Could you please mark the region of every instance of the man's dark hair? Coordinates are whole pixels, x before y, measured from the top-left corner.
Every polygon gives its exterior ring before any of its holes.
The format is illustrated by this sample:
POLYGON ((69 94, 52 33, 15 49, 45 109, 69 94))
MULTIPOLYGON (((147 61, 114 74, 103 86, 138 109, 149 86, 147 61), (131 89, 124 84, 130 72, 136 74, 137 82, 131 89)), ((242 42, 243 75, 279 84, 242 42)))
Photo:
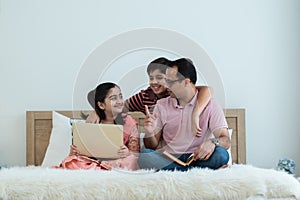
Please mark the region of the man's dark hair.
POLYGON ((177 75, 177 77, 182 78, 182 75, 185 78, 189 78, 193 84, 196 84, 197 80, 197 74, 196 69, 191 60, 187 58, 181 58, 174 61, 169 65, 172 67, 177 66, 178 70, 177 75))
POLYGON ((160 57, 156 59, 149 63, 148 67, 147 68, 147 72, 149 76, 150 74, 150 73, 157 69, 158 69, 163 73, 165 74, 166 69, 169 65, 170 66, 171 61, 166 58, 162 57, 160 57))

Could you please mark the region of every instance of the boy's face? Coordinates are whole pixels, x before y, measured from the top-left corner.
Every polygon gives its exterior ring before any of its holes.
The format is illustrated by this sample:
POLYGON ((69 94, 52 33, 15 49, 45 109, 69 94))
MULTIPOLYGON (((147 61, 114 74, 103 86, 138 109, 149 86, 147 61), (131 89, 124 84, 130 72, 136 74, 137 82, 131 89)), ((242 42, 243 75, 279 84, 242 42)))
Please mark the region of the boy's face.
POLYGON ((160 94, 163 95, 167 90, 167 86, 165 80, 165 74, 164 74, 159 70, 161 69, 155 69, 149 73, 149 81, 150 87, 153 91, 155 94, 159 96, 160 94))

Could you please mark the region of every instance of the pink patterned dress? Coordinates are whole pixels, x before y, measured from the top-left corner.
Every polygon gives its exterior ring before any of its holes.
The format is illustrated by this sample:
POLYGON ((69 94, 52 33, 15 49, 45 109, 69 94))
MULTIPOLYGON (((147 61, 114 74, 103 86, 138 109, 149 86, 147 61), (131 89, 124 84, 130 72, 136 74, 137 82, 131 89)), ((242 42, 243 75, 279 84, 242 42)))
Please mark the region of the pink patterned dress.
POLYGON ((113 168, 123 168, 131 170, 135 170, 140 169, 137 162, 138 154, 140 150, 140 146, 139 135, 137 127, 137 123, 131 116, 126 114, 122 114, 123 120, 124 120, 123 131, 124 134, 123 141, 130 151, 130 155, 124 158, 112 160, 101 161, 81 155, 75 156, 77 155, 67 156, 59 166, 55 166, 54 168, 75 169, 85 169, 106 170, 110 170, 113 168))

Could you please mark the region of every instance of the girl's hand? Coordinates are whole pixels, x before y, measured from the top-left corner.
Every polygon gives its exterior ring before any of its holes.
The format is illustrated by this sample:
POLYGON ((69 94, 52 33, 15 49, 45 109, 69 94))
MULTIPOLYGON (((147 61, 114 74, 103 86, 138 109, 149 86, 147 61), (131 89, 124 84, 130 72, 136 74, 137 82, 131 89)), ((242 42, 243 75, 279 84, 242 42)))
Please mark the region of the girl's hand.
POLYGON ((120 158, 124 158, 128 156, 129 156, 130 152, 128 148, 126 147, 128 146, 123 145, 123 147, 122 145, 118 151, 118 156, 119 154, 120 158))
POLYGON ((80 153, 75 145, 71 145, 70 147, 70 151, 69 156, 75 156, 73 155, 77 156, 81 154, 80 153))

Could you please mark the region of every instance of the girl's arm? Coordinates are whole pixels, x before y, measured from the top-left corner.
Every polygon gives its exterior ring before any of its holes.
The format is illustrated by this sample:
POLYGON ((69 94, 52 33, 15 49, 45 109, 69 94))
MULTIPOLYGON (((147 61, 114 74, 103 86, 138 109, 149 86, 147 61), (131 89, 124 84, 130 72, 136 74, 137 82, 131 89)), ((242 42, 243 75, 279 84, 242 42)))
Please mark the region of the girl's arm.
POLYGON ((198 91, 197 102, 192 114, 192 131, 195 136, 200 137, 202 133, 201 127, 199 125, 199 119, 200 115, 204 109, 206 107, 212 96, 212 92, 213 92, 212 88, 211 88, 207 86, 196 86, 196 88, 198 91))
POLYGON ((131 116, 129 115, 125 115, 124 122, 125 120, 125 123, 123 127, 124 129, 124 134, 126 134, 128 138, 125 145, 126 145, 130 152, 135 153, 139 153, 140 151, 140 134, 138 130, 138 124, 136 120, 131 116))
POLYGON ((127 146, 130 151, 134 153, 139 153, 140 151, 140 139, 137 137, 133 137, 132 135, 129 139, 127 146))

